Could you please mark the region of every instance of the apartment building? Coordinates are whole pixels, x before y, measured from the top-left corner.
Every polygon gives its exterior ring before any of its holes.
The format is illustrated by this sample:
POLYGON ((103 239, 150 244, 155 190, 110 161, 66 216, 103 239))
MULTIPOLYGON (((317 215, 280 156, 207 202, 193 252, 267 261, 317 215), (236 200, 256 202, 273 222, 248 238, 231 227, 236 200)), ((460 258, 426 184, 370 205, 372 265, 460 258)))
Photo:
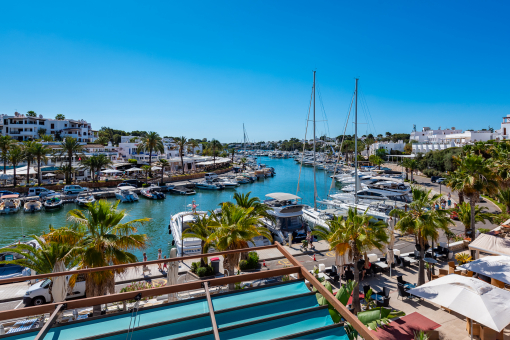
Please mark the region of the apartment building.
POLYGON ((80 142, 88 143, 93 142, 98 138, 98 131, 92 129, 91 124, 83 120, 65 119, 61 120, 45 118, 41 114, 37 117, 31 117, 15 112, 13 116, 7 115, 0 115, 1 126, 0 133, 3 135, 7 135, 16 140, 21 141, 32 140, 40 138, 39 133, 41 129, 45 129, 45 134, 49 135, 53 135, 55 139, 63 139, 67 137, 74 137, 80 142))

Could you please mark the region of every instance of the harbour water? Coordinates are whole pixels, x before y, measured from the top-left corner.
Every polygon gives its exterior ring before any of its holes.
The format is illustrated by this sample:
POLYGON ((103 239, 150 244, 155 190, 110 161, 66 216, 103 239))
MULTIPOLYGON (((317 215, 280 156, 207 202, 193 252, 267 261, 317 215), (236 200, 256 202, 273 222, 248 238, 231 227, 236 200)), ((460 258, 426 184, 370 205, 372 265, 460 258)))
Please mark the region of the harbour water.
MULTIPOLYGON (((119 207, 127 211, 126 221, 139 218, 147 217, 151 218, 150 223, 138 229, 140 233, 145 233, 149 236, 150 244, 146 251, 149 259, 156 259, 158 247, 163 249, 163 254, 169 254, 172 239, 168 232, 168 227, 170 216, 178 212, 188 210, 187 206, 194 199, 199 206, 198 210, 207 210, 216 209, 221 202, 233 201, 234 192, 243 193, 251 192, 251 196, 258 196, 262 201, 267 193, 282 192, 296 194, 300 166, 292 159, 274 159, 267 157, 259 157, 258 162, 275 168, 276 176, 260 180, 251 184, 241 185, 235 189, 228 189, 216 191, 209 191, 197 189, 197 195, 186 196, 167 194, 166 200, 148 200, 140 196, 139 202, 133 203, 120 203, 119 207)), ((0 216, 0 228, 1 238, 0 245, 6 245, 33 234, 39 235, 49 230, 49 224, 56 228, 64 226, 68 223, 66 217, 69 210, 81 208, 74 204, 66 204, 63 209, 53 212, 44 211, 32 214, 26 214, 21 211, 17 214, 5 215, 0 216)), ((303 166, 301 172, 300 188, 298 194, 304 204, 313 205, 313 168, 303 166)), ((317 187, 318 198, 326 198, 331 184, 330 173, 316 169, 317 187)), ((134 252, 140 259, 143 252, 134 252)), ((337 192, 335 186, 331 193, 337 192)))

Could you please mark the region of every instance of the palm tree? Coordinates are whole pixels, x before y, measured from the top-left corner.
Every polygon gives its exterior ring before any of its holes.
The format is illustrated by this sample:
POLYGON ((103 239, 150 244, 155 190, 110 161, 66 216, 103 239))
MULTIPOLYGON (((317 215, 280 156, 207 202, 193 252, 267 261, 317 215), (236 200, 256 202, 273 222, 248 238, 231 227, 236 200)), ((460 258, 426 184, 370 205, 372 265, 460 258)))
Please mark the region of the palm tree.
MULTIPOLYGON (((387 225, 381 221, 374 221, 372 217, 365 212, 359 215, 357 209, 350 208, 346 220, 341 217, 331 220, 327 222, 333 232, 331 235, 326 235, 332 249, 338 248, 341 254, 348 252, 354 263, 354 278, 356 283, 354 288, 352 305, 354 309, 354 314, 357 314, 361 309, 359 298, 359 274, 358 263, 362 258, 364 253, 375 248, 383 251, 384 245, 388 242, 387 225)), ((319 234, 321 229, 316 229, 319 234)))
MULTIPOLYGON (((465 201, 464 203, 460 203, 451 211, 456 211, 459 221, 464 225, 466 234, 471 227, 471 205, 465 201)), ((487 208, 479 206, 475 206, 475 222, 482 222, 484 225, 486 221, 492 222, 492 214, 486 212, 487 208)))
POLYGON ((235 193, 233 197, 237 205, 245 209, 252 208, 251 214, 260 218, 264 218, 269 220, 275 222, 275 216, 268 212, 273 209, 262 203, 258 197, 250 197, 251 191, 245 194, 241 193, 235 193))
POLYGON ((235 151, 236 151, 235 148, 231 148, 230 151, 231 156, 231 160, 232 162, 234 161, 235 151))
POLYGON ((218 150, 219 152, 222 148, 222 145, 218 140, 214 139, 210 142, 210 148, 212 148, 213 154, 213 164, 215 167, 215 161, 217 153, 218 150))
POLYGON ((185 172, 183 158, 184 154, 184 150, 186 149, 188 145, 188 141, 186 137, 182 136, 183 137, 175 137, 173 138, 174 142, 177 146, 179 150, 179 153, 181 160, 182 174, 186 173, 185 172))
POLYGON ((454 172, 450 172, 446 177, 446 181, 445 182, 446 186, 452 189, 452 191, 456 191, 458 195, 459 199, 459 203, 464 203, 463 180, 462 182, 461 178, 458 173, 454 172))
MULTIPOLYGON (((207 242, 214 243, 216 249, 219 251, 242 249, 248 248, 248 242, 254 242, 254 237, 261 236, 268 238, 272 243, 272 238, 271 234, 267 228, 260 226, 259 218, 252 214, 253 208, 244 208, 226 201, 222 206, 222 211, 218 214, 213 212, 209 226, 214 228, 214 232, 209 236, 207 242)), ((229 275, 234 275, 235 266, 238 267, 240 257, 240 253, 224 255, 223 267, 228 270, 229 275)), ((234 290, 234 283, 229 284, 229 290, 234 290)))
POLYGON ((76 138, 70 137, 66 137, 64 141, 60 143, 62 150, 61 155, 67 156, 68 163, 66 169, 68 170, 65 172, 66 176, 66 184, 71 184, 72 180, 72 176, 71 172, 72 166, 72 159, 73 155, 78 155, 82 152, 82 147, 76 138))
POLYGON ((2 261, 0 264, 13 264, 29 268, 38 274, 52 273, 56 263, 59 261, 63 261, 66 269, 69 269, 78 263, 78 257, 73 251, 74 246, 67 244, 55 242, 50 242, 45 240, 44 236, 31 235, 29 236, 39 242, 40 248, 35 248, 30 245, 20 243, 12 247, 0 249, 2 252, 7 251, 15 253, 23 256, 23 258, 17 259, 10 261, 2 261))
POLYGON ((504 204, 506 208, 506 212, 509 213, 510 213, 510 189, 508 188, 504 188, 506 189, 500 189, 498 195, 497 193, 496 197, 500 203, 504 204))
POLYGON ((373 164, 378 166, 378 167, 380 171, 380 167, 384 162, 384 160, 380 157, 375 155, 371 155, 369 158, 369 161, 373 164))
POLYGON ((418 286, 425 283, 424 261, 423 261, 425 250, 425 244, 428 239, 437 240, 439 236, 439 229, 445 232, 449 232, 449 225, 454 224, 448 215, 450 213, 446 210, 433 210, 434 203, 442 196, 438 194, 431 195, 431 191, 413 187, 412 190, 412 200, 407 211, 395 209, 390 212, 390 216, 398 216, 399 219, 395 227, 404 233, 414 233, 420 246, 420 256, 418 280, 418 286))
POLYGON ((101 155, 94 155, 90 157, 86 158, 82 160, 82 164, 89 168, 92 175, 92 179, 96 181, 98 180, 99 173, 101 169, 111 164, 112 164, 112 162, 110 158, 103 154, 99 154, 101 155))
POLYGON ((52 135, 48 135, 44 134, 40 136, 41 140, 45 142, 49 142, 53 141, 53 137, 52 135))
MULTIPOLYGON (((191 150, 191 154, 195 154, 195 152, 194 150, 200 146, 199 142, 197 140, 191 139, 193 140, 189 140, 188 144, 188 148, 192 149, 191 150)), ((198 149, 197 151, 199 151, 198 149)))
POLYGON ((41 183, 41 163, 47 164, 48 160, 47 156, 46 156, 50 151, 49 147, 46 146, 39 143, 36 143, 33 147, 32 149, 33 155, 35 158, 37 163, 38 173, 38 184, 40 187, 41 183))
POLYGON ((24 159, 27 163, 26 185, 27 187, 29 184, 30 165, 33 160, 34 160, 33 149, 34 147, 37 143, 33 141, 26 141, 22 143, 22 148, 24 156, 24 159))
POLYGON ((8 160, 9 162, 13 167, 13 172, 14 170, 13 177, 13 184, 15 188, 17 183, 16 180, 16 168, 24 159, 24 155, 23 151, 20 146, 16 145, 13 145, 10 149, 8 156, 8 160))
POLYGON ((149 173, 152 178, 152 173, 151 169, 152 165, 152 152, 154 151, 164 153, 164 146, 161 138, 157 132, 148 132, 147 136, 141 138, 141 140, 138 146, 138 152, 142 152, 149 151, 149 173))
POLYGON ((472 241, 475 239, 475 206, 479 199, 481 193, 492 195, 498 191, 498 186, 497 177, 492 169, 491 159, 484 159, 482 156, 469 153, 460 159, 457 158, 458 163, 458 167, 455 174, 460 182, 458 185, 459 190, 462 190, 469 199, 469 202, 471 206, 471 226, 470 231, 472 241))
MULTIPOLYGON (((418 167, 418 163, 415 159, 407 158, 403 160, 401 164, 404 168, 409 169, 411 173, 411 182, 413 182, 414 181, 413 172, 418 167)), ((406 172, 406 180, 408 179, 407 174, 407 169, 406 172)))
MULTIPOLYGON (((3 172, 5 175, 6 171, 6 168, 9 156, 9 153, 10 149, 17 143, 9 136, 0 136, 0 147, 1 157, 3 164, 3 172)), ((6 178, 4 181, 4 185, 6 185, 6 178)))
POLYGON ((165 167, 169 166, 169 164, 168 160, 164 159, 160 159, 159 162, 160 163, 162 168, 161 171, 161 185, 163 185, 164 175, 165 167))
POLYGON ((242 166, 242 169, 244 172, 246 164, 247 163, 247 159, 246 157, 242 157, 240 161, 240 162, 242 166))
MULTIPOLYGON (((212 216, 203 215, 198 218, 194 223, 190 223, 190 227, 186 229, 182 236, 184 240, 184 238, 197 238, 201 240, 201 245, 202 253, 207 254, 212 245, 209 240, 210 235, 213 233, 214 229, 209 225, 212 220, 212 216)), ((201 267, 206 267, 207 263, 207 258, 201 258, 201 267)))
POLYGON ((141 168, 143 171, 144 169, 146 181, 145 182, 147 185, 148 179, 148 175, 151 171, 151 167, 148 165, 143 165, 141 168))
MULTIPOLYGON (((50 229, 50 233, 44 237, 48 240, 64 244, 75 244, 75 251, 80 254, 78 266, 81 269, 101 267, 139 262, 137 257, 129 251, 145 249, 148 244, 148 237, 144 234, 137 234, 137 227, 150 222, 149 218, 136 219, 128 222, 124 220, 127 215, 125 210, 118 209, 118 202, 112 204, 104 200, 99 200, 93 204, 87 205, 86 210, 75 209, 68 212, 68 219, 73 224, 59 229, 50 229)), ((126 269, 113 270, 90 273, 86 275, 86 295, 90 297, 99 296, 115 292, 115 276, 124 273, 126 269)), ((94 306, 94 314, 100 313, 100 306, 94 306)))

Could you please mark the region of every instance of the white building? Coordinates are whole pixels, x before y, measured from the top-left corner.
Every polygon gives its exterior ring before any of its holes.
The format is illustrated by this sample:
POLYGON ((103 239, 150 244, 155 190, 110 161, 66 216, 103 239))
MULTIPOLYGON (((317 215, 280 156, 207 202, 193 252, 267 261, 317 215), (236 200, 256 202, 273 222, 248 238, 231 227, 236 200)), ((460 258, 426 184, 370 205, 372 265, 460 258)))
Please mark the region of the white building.
POLYGON ((455 127, 448 129, 442 130, 440 126, 438 130, 433 130, 429 127, 423 127, 422 132, 415 131, 411 132, 410 139, 411 141, 415 141, 419 143, 441 143, 446 142, 445 138, 447 135, 454 134, 462 133, 462 130, 455 129, 455 127))
POLYGON ((402 152, 404 151, 405 143, 401 140, 397 141, 399 142, 377 142, 370 145, 369 150, 369 155, 374 155, 376 152, 376 150, 382 149, 386 150, 386 153, 389 154, 393 151, 398 151, 402 152))
POLYGON ((501 127, 500 129, 495 131, 496 134, 497 132, 497 137, 501 140, 503 140, 510 139, 510 114, 509 114, 505 117, 503 117, 503 122, 501 123, 501 127))
POLYGON ((91 124, 83 120, 65 119, 61 120, 43 118, 42 114, 37 117, 31 117, 15 112, 13 116, 5 115, 0 116, 1 123, 0 132, 3 135, 7 135, 14 139, 21 141, 32 140, 40 138, 38 131, 41 129, 45 129, 45 134, 54 136, 54 138, 58 136, 62 139, 69 137, 74 137, 80 142, 93 142, 97 139, 98 131, 92 129, 91 124))

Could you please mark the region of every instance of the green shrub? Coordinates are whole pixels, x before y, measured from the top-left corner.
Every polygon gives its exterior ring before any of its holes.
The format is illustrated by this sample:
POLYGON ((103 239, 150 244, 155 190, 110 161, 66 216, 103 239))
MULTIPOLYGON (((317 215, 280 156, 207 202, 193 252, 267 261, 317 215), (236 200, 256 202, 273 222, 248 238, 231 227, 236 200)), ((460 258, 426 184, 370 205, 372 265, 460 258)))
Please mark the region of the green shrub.
POLYGON ((240 270, 246 270, 250 269, 248 263, 248 261, 246 260, 242 260, 239 262, 239 266, 240 270))
POLYGON ((207 275, 207 268, 205 267, 200 267, 196 270, 196 274, 200 277, 203 277, 207 275))
POLYGON ((490 231, 490 229, 484 228, 479 228, 478 230, 479 232, 484 234, 490 231))
POLYGON ((259 268, 258 267, 259 256, 257 252, 249 252, 248 255, 248 259, 246 260, 242 260, 239 262, 239 266, 240 270, 247 270, 259 268))
POLYGON ((191 268, 191 272, 193 273, 197 273, 197 270, 200 266, 200 262, 192 262, 191 268))
POLYGON ((135 159, 128 159, 128 163, 135 164, 137 164, 137 160, 135 159))

